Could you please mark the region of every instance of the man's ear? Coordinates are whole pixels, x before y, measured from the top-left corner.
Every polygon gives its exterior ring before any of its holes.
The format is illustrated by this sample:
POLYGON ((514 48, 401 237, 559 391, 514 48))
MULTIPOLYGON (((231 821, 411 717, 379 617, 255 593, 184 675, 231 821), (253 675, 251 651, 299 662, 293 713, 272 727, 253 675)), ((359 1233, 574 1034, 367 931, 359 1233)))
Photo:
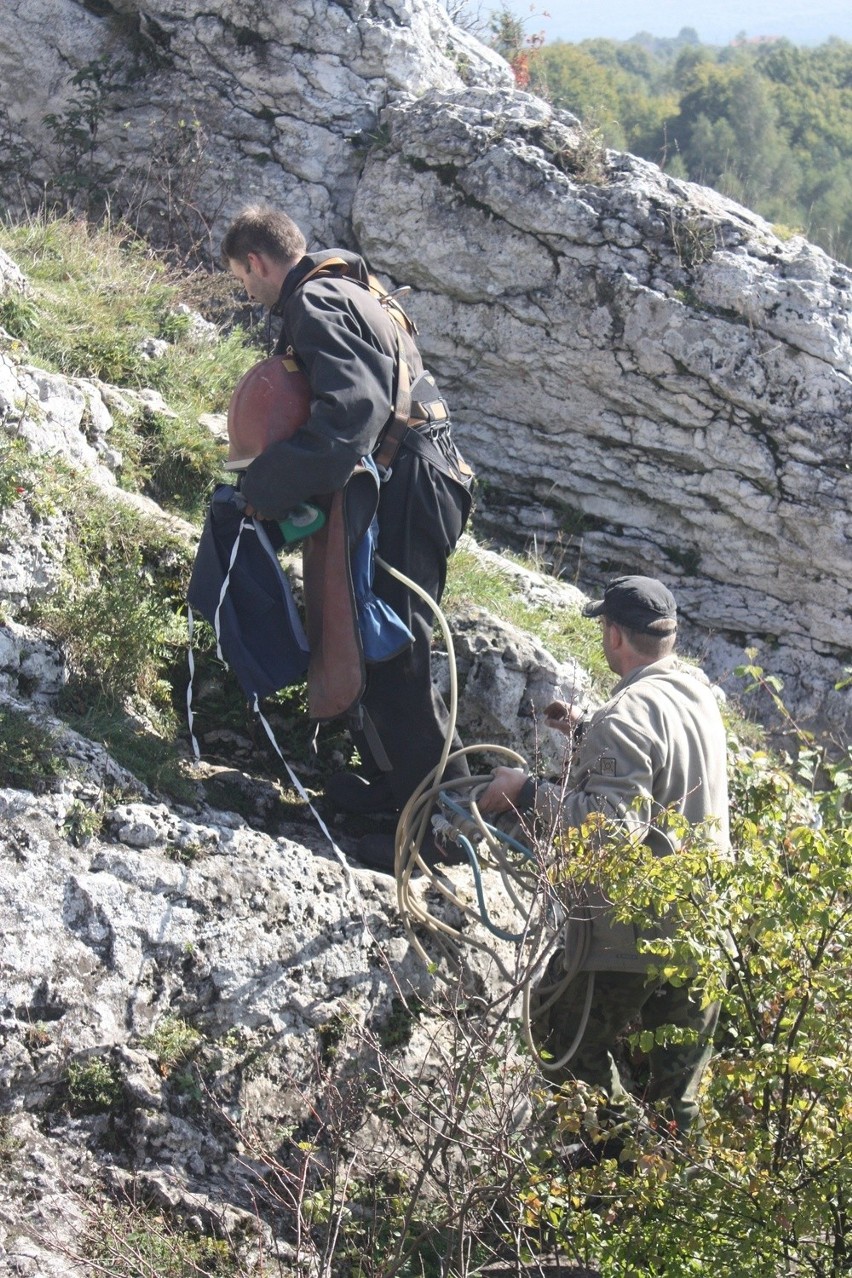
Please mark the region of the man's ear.
POLYGON ((248 268, 251 273, 263 279, 268 273, 268 265, 263 253, 249 252, 246 258, 248 268))

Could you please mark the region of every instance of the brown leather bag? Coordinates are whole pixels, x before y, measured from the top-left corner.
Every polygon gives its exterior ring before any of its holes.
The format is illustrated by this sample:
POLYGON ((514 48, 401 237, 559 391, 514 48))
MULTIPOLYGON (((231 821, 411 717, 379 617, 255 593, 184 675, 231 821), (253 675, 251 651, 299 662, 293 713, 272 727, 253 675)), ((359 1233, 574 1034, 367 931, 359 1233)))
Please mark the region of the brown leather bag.
MULTIPOLYGON (((366 671, 352 580, 349 550, 350 541, 344 488, 329 496, 325 525, 303 541, 303 567, 306 628, 310 656, 307 680, 310 718, 323 723, 346 714, 356 706, 365 689, 366 671)), ((346 487, 351 483, 361 467, 357 467, 346 487)))

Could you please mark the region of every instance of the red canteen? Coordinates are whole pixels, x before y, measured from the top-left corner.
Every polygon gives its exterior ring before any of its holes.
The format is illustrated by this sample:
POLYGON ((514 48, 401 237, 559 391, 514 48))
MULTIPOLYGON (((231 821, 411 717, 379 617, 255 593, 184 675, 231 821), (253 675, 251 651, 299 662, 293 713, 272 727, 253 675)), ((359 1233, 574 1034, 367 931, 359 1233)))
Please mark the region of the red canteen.
POLYGON ((262 360, 250 368, 239 381, 232 395, 228 410, 229 468, 240 462, 248 463, 276 441, 290 438, 307 421, 310 411, 310 387, 307 379, 290 358, 279 355, 262 360))

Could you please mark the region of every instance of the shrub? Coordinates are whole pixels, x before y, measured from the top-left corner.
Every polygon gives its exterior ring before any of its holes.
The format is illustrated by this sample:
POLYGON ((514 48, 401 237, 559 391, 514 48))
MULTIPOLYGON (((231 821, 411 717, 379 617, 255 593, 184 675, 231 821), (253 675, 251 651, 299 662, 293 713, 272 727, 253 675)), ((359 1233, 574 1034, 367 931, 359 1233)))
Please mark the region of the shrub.
POLYGON ((85 1254, 72 1259, 96 1264, 96 1273, 108 1274, 113 1278, 194 1278, 198 1275, 206 1275, 210 1278, 248 1277, 248 1270, 240 1265, 229 1242, 204 1235, 176 1224, 163 1214, 128 1199, 115 1205, 106 1205, 96 1212, 88 1211, 88 1230, 85 1241, 85 1254))

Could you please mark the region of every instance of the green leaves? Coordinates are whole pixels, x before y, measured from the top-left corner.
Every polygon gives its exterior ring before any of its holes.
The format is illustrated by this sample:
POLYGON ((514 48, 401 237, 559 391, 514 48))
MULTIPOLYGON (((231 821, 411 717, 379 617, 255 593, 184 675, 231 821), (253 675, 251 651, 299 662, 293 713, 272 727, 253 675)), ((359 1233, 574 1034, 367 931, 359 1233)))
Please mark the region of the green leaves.
MULTIPOLYGON (((848 262, 852 256, 852 180, 849 175, 852 150, 852 104, 848 90, 852 68, 852 44, 836 39, 814 48, 796 48, 785 41, 739 44, 720 49, 700 44, 694 32, 685 31, 675 40, 655 40, 646 35, 625 43, 600 39, 571 44, 560 41, 527 51, 524 56, 531 87, 559 107, 576 113, 584 123, 601 128, 605 143, 661 163, 670 173, 712 186, 798 234, 803 232, 834 256, 848 262)), ((515 30, 515 48, 521 43, 515 30)))

